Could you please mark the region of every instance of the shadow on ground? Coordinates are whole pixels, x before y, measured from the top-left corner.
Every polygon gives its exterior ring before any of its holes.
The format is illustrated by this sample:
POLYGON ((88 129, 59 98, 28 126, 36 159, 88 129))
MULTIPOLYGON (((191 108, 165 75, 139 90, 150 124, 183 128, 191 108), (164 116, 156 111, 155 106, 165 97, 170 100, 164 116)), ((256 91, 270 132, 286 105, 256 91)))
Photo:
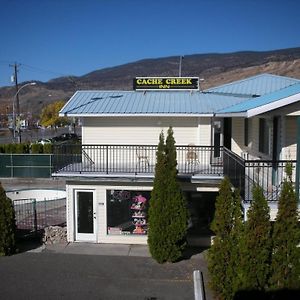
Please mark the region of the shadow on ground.
POLYGON ((187 260, 193 257, 193 256, 197 256, 197 255, 201 254, 209 248, 207 247, 202 247, 192 246, 188 246, 185 250, 183 254, 182 260, 187 260))
POLYGON ((17 240, 16 244, 17 246, 17 250, 16 254, 21 253, 36 249, 42 246, 42 236, 38 235, 27 235, 29 236, 22 237, 18 237, 17 240))
POLYGON ((296 299, 300 299, 300 290, 283 289, 281 290, 277 290, 268 292, 252 290, 242 291, 238 291, 234 297, 234 300, 246 300, 250 299, 261 300, 279 300, 296 299))

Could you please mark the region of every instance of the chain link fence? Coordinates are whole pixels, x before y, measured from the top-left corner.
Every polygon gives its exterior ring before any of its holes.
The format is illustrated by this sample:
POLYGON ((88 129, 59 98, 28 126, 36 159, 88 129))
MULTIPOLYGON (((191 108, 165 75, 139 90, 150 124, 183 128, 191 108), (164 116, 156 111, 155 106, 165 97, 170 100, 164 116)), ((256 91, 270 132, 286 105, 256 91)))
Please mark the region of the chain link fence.
POLYGON ((63 226, 66 222, 66 198, 61 198, 61 199, 38 201, 35 199, 19 199, 13 201, 15 212, 16 223, 17 231, 18 236, 25 236, 40 233, 45 227, 50 226, 58 225, 63 226))

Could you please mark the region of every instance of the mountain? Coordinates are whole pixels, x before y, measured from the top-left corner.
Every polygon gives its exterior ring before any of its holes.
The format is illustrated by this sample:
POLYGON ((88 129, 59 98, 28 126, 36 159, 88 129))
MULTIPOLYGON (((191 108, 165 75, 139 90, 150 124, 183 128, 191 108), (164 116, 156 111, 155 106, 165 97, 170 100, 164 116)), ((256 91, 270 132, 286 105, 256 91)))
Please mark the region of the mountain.
MULTIPOLYGON (((179 56, 168 57, 153 59, 146 59, 114 67, 97 70, 79 77, 72 76, 55 78, 47 82, 37 82, 37 85, 33 87, 27 87, 19 93, 21 111, 38 115, 44 106, 54 101, 69 99, 76 90, 94 89, 113 90, 132 90, 132 81, 134 77, 141 76, 178 76, 179 64, 179 56)), ((229 53, 217 53, 186 55, 182 61, 182 76, 193 76, 205 79, 201 83, 201 88, 204 89, 247 77, 263 73, 270 73, 278 75, 293 77, 300 79, 300 47, 262 52, 248 51, 229 53)), ((15 87, 4 87, 0 89, 0 113, 4 115, 12 111, 12 98, 15 93, 15 87)))

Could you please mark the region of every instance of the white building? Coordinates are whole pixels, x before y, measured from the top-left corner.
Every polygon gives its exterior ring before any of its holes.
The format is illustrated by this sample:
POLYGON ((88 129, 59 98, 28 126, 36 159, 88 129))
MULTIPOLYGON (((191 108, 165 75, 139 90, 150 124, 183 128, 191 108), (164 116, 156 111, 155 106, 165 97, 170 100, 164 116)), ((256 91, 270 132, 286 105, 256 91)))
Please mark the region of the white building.
MULTIPOLYGON (((300 80, 268 74, 264 74, 204 91, 77 91, 60 112, 61 116, 77 117, 82 119, 82 145, 69 147, 64 144, 56 148, 54 176, 65 177, 67 193, 67 224, 69 241, 87 241, 101 243, 118 243, 143 244, 147 243, 147 208, 152 188, 158 140, 159 135, 162 130, 166 133, 169 126, 173 127, 177 148, 178 176, 187 199, 191 215, 189 234, 190 243, 202 241, 210 235, 209 225, 214 213, 214 203, 219 184, 224 175, 228 175, 233 184, 240 189, 246 211, 251 200, 253 183, 257 183, 262 186, 272 209, 272 214, 276 214, 276 201, 285 175, 284 170, 287 160, 291 160, 295 168, 297 157, 297 146, 297 122, 300 109, 300 80)), ((299 181, 299 177, 295 172, 294 179, 299 181)))

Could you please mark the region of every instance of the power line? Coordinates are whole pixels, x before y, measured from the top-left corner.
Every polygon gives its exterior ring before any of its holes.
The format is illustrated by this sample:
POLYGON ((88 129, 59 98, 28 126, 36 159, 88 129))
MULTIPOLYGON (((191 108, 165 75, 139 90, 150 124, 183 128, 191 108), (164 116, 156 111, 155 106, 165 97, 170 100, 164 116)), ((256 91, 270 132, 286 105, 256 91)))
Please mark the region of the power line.
POLYGON ((65 77, 71 82, 77 86, 78 86, 78 83, 74 80, 73 76, 57 72, 36 67, 26 64, 22 64, 22 67, 24 67, 32 71, 36 71, 50 74, 57 75, 64 77, 65 77))
POLYGON ((57 75, 65 77, 67 77, 71 75, 67 75, 59 72, 55 72, 50 70, 48 70, 41 68, 36 67, 26 64, 22 64, 22 67, 28 68, 30 71, 30 69, 36 71, 50 74, 57 75))

